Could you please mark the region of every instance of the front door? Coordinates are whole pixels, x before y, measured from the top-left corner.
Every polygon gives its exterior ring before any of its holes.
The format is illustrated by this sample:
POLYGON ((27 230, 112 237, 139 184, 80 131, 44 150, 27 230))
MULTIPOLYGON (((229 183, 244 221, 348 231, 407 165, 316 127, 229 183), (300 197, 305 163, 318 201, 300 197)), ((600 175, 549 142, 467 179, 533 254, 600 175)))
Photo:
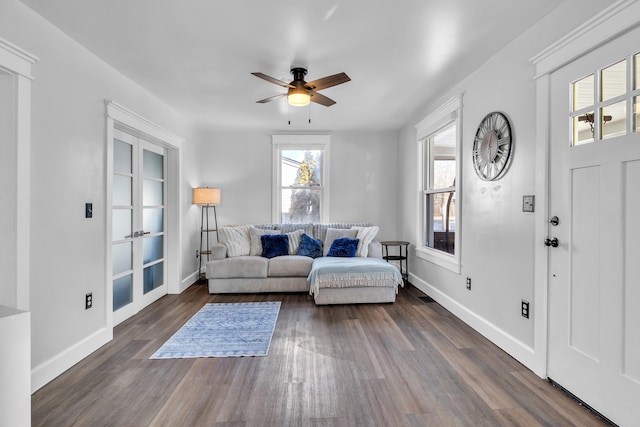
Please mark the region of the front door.
POLYGON ((640 44, 640 29, 636 29, 570 63, 551 75, 550 138, 550 218, 557 215, 557 225, 549 224, 549 330, 548 376, 614 422, 624 426, 640 425, 640 275, 640 89, 640 44))
POLYGON ((164 149, 131 134, 115 129, 113 141, 112 255, 114 325, 118 324, 167 293, 165 258, 166 249, 165 234, 165 208, 166 192, 165 177, 166 165, 164 149))

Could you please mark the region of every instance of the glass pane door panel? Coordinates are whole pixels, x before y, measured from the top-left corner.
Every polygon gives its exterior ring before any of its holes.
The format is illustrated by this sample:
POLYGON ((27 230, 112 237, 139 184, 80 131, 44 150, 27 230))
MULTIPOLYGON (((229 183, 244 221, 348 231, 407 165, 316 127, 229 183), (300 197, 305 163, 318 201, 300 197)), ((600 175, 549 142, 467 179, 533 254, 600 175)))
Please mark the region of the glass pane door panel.
POLYGON ((132 275, 128 275, 121 278, 117 279, 113 281, 113 310, 115 311, 129 304, 133 301, 133 286, 132 275))
POLYGON ((634 67, 635 71, 634 86, 634 90, 640 89, 640 53, 634 56, 634 67))
POLYGON ((573 84, 573 98, 574 96, 573 104, 574 108, 573 111, 580 110, 595 104, 595 84, 594 75, 592 74, 578 81, 573 84))
POLYGON ((594 136, 593 125, 594 115, 593 110, 580 116, 575 116, 573 119, 573 145, 575 146, 587 143, 594 142, 594 136))
POLYGON ((163 182, 148 179, 144 179, 143 186, 143 202, 144 206, 159 206, 163 205, 163 182))
POLYGON ((601 109, 602 128, 602 139, 604 139, 624 135, 626 134, 626 101, 622 101, 605 107, 601 109))
POLYGON ((164 177, 163 165, 164 157, 160 154, 146 150, 144 150, 143 157, 143 176, 146 178, 150 178, 163 179, 164 177))
POLYGON ((120 175, 114 175, 113 184, 113 206, 132 206, 132 177, 128 176, 120 175))
POLYGON ((114 244, 112 252, 113 270, 113 275, 116 276, 127 271, 132 270, 132 242, 126 242, 124 243, 114 244))
POLYGON ((129 144, 114 138, 114 172, 131 173, 132 169, 132 146, 129 144))
POLYGON ((163 244, 164 240, 162 235, 158 236, 150 237, 144 239, 143 244, 143 263, 146 264, 157 260, 163 258, 163 244))
POLYGON ((152 233, 158 233, 163 231, 163 216, 164 208, 144 208, 143 213, 143 229, 152 233))
POLYGON ((627 61, 623 60, 602 70, 601 76, 602 78, 602 102, 618 96, 625 94, 627 86, 627 61))
POLYGON ((121 209, 114 208, 112 214, 112 240, 115 241, 123 240, 131 237, 132 233, 132 210, 129 208, 119 208, 121 209))
POLYGON ((145 294, 155 289, 163 284, 164 271, 163 267, 164 263, 162 262, 145 268, 143 276, 144 292, 145 294))
POLYGON ((638 97, 634 97, 634 107, 633 105, 634 111, 634 121, 635 125, 634 126, 634 131, 639 133, 640 129, 640 97, 636 96, 638 97))

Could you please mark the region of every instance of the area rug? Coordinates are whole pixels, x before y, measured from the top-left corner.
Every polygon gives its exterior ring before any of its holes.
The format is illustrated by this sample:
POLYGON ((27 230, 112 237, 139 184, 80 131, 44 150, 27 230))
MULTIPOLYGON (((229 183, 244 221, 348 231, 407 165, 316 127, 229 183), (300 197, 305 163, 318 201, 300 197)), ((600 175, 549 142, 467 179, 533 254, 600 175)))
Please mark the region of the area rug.
POLYGON ((250 303, 227 303, 207 304, 182 326, 150 359, 217 357, 267 356, 280 307, 281 302, 254 302, 250 303))

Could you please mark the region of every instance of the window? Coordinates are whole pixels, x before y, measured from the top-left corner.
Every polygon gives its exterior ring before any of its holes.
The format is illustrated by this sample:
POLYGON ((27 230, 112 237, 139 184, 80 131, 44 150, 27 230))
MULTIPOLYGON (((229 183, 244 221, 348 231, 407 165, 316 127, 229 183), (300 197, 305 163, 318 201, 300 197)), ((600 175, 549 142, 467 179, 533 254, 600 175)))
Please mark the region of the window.
POLYGON ((640 52, 607 66, 587 76, 580 78, 572 83, 572 102, 571 117, 573 130, 572 145, 575 146, 608 139, 640 131, 640 52))
POLYGON ((273 190, 273 223, 315 223, 328 221, 328 184, 329 135, 273 135, 274 189, 273 190))
POLYGON ((418 214, 419 232, 416 251, 417 256, 459 273, 460 269, 459 263, 460 219, 459 208, 460 192, 459 187, 460 179, 460 143, 459 136, 461 97, 455 97, 416 125, 418 145, 420 199, 419 203, 420 209, 418 214))

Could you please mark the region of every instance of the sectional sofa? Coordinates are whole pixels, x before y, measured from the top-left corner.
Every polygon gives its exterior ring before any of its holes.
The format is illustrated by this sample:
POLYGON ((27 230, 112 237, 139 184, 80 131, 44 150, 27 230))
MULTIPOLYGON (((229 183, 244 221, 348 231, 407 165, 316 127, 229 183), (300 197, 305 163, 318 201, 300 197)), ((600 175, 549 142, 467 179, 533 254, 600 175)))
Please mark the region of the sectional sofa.
POLYGON ((332 304, 386 302, 395 302, 397 286, 403 284, 401 276, 396 267, 383 261, 380 242, 374 241, 378 228, 367 223, 332 223, 328 224, 261 224, 224 227, 219 230, 219 243, 213 244, 211 260, 206 263, 206 274, 209 292, 213 294, 223 293, 309 292, 313 295, 316 304, 332 304), (357 249, 353 257, 327 257, 340 241, 345 239, 352 243, 351 239, 357 239, 357 249), (287 236, 288 253, 270 257, 263 241, 267 243, 282 236, 287 236), (309 250, 305 244, 311 241, 320 242, 322 246, 321 252, 309 250))

